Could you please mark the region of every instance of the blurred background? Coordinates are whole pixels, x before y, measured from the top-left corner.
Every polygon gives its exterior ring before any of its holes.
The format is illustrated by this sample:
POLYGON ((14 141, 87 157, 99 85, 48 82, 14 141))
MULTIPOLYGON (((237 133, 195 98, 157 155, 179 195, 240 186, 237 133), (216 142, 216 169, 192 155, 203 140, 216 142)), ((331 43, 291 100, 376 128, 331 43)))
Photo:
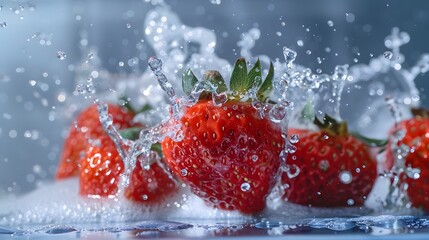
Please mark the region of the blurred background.
MULTIPOLYGON (((53 179, 65 136, 72 120, 67 104, 67 98, 74 97, 77 75, 76 70, 81 62, 92 57, 88 49, 98 54, 97 65, 112 74, 123 76, 130 74, 138 75, 146 69, 148 57, 154 54, 145 36, 144 23, 146 15, 158 1, 134 0, 53 1, 39 0, 35 1, 0 1, 0 197, 7 194, 24 194, 37 186, 53 179)), ((411 67, 417 62, 421 54, 429 51, 429 2, 424 0, 407 1, 337 0, 314 1, 308 0, 295 1, 283 0, 260 1, 256 0, 185 0, 166 0, 183 24, 193 27, 199 26, 212 30, 217 37, 216 54, 232 63, 241 53, 237 44, 243 33, 255 27, 261 31, 261 35, 252 51, 254 55, 264 54, 273 59, 278 58, 283 60, 282 47, 287 46, 298 52, 296 63, 331 74, 337 64, 353 65, 359 63, 367 64, 371 58, 381 55, 387 50, 383 42, 394 26, 410 34, 411 42, 400 49, 406 58, 402 68, 411 67)), ((426 75, 420 75, 416 80, 417 88, 421 91, 422 104, 429 107, 429 101, 425 95, 425 89, 429 89, 426 75)))

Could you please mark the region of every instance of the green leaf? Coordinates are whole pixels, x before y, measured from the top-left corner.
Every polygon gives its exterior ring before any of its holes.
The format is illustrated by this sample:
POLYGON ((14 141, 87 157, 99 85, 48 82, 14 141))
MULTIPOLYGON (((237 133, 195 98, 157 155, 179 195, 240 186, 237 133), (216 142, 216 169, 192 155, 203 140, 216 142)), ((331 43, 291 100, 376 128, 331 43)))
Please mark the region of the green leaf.
POLYGON ((161 157, 163 157, 162 147, 160 143, 154 143, 153 145, 152 143, 151 150, 156 152, 161 157))
POLYGON ((367 145, 373 147, 382 147, 387 145, 388 141, 387 139, 374 139, 363 136, 361 134, 354 132, 352 132, 351 135, 352 135, 367 145))
POLYGON ((134 113, 136 113, 135 109, 134 109, 130 103, 129 98, 125 96, 123 96, 119 98, 120 105, 124 107, 128 110, 134 113))
POLYGON ((141 113, 151 110, 152 108, 150 104, 146 104, 136 113, 141 113))
POLYGON ((268 73, 257 94, 260 101, 265 102, 269 97, 271 93, 273 86, 272 87, 272 82, 274 75, 274 68, 272 62, 270 62, 269 72, 268 73))
POLYGON ((130 127, 132 128, 123 129, 119 131, 119 133, 122 137, 122 138, 131 140, 135 140, 139 138, 140 131, 143 129, 140 127, 130 127))
POLYGON ((191 91, 192 93, 193 88, 198 81, 198 80, 190 69, 189 69, 185 71, 182 76, 182 88, 186 95, 190 95, 191 91))
POLYGON ((262 71, 260 62, 259 57, 257 61, 251 70, 249 72, 247 76, 248 79, 247 80, 250 85, 249 87, 251 88, 254 86, 255 80, 258 87, 261 85, 262 81, 262 75, 261 71, 262 71))
POLYGON ((238 93, 239 94, 245 94, 249 88, 249 84, 247 76, 247 69, 246 62, 244 58, 239 58, 236 62, 233 71, 231 75, 230 88, 230 90, 238 93))
POLYGON ((315 115, 315 111, 313 106, 312 101, 308 100, 304 106, 301 112, 301 119, 310 120, 310 121, 314 119, 315 115))
POLYGON ((216 87, 216 92, 219 93, 225 92, 228 90, 224 80, 220 73, 217 71, 211 70, 209 70, 205 72, 203 78, 204 80, 209 82, 214 86, 216 87))

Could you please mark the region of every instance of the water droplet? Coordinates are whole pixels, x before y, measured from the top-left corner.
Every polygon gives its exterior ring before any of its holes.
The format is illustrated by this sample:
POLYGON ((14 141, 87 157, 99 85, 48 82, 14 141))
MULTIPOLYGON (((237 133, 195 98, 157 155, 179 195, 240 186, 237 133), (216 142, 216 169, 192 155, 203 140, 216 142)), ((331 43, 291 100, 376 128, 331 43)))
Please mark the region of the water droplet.
POLYGON ((330 165, 329 162, 330 161, 325 160, 321 160, 319 163, 319 168, 324 171, 327 171, 328 170, 330 165))
POLYGON ((250 191, 251 187, 249 183, 245 182, 243 183, 242 183, 240 187, 243 192, 247 192, 250 191))
POLYGON ((393 53, 389 51, 385 51, 387 52, 383 52, 385 53, 383 55, 386 59, 391 60, 393 56, 393 53))
POLYGON ((77 84, 76 89, 77 93, 82 94, 86 93, 86 88, 84 84, 77 84))
POLYGON ((146 201, 147 199, 148 201, 148 196, 145 194, 142 195, 142 200, 146 201))
POLYGON ((293 145, 289 144, 288 144, 286 148, 287 148, 287 152, 291 154, 293 154, 297 151, 297 147, 293 145))
POLYGON ((258 161, 258 159, 259 159, 257 155, 252 155, 251 159, 253 159, 251 160, 255 162, 258 161))
POLYGON ((306 53, 307 55, 311 55, 312 51, 311 53, 311 50, 307 50, 306 53))
POLYGON ((57 54, 57 58, 61 60, 65 60, 66 58, 67 57, 65 52, 63 51, 58 51, 57 54))
POLYGON ((334 26, 334 22, 332 20, 328 20, 327 23, 329 27, 333 27, 334 26))
POLYGON ((352 199, 348 199, 347 201, 347 205, 352 206, 354 205, 355 201, 352 199))
POLYGON ((352 179, 352 174, 348 171, 344 171, 340 173, 339 177, 341 182, 345 184, 347 184, 351 183, 352 179))
POLYGON ((286 62, 286 66, 289 68, 291 67, 296 58, 297 54, 295 51, 286 47, 283 47, 283 54, 286 62))
POLYGON ((368 87, 369 95, 372 96, 382 96, 384 93, 384 84, 380 82, 372 82, 368 87))
POLYGON ((346 15, 346 21, 350 23, 354 22, 355 20, 355 15, 352 13, 348 13, 344 14, 346 15))
POLYGON ((212 98, 213 104, 214 105, 218 107, 221 106, 225 103, 227 102, 228 98, 227 94, 226 93, 222 93, 218 94, 214 93, 213 94, 212 98))
POLYGON ((210 0, 211 3, 215 5, 220 5, 221 4, 221 0, 210 0))
POLYGON ((0 28, 4 28, 8 26, 6 22, 0 22, 0 28))
POLYGON ((290 137, 290 143, 295 144, 299 142, 299 136, 296 134, 292 134, 290 137))
POLYGON ((182 176, 187 176, 188 172, 186 169, 181 169, 180 173, 181 173, 182 176))
POLYGON ((269 112, 269 117, 272 122, 277 123, 281 122, 286 116, 286 107, 281 104, 277 104, 272 107, 272 108, 269 112))
POLYGON ((130 29, 131 28, 131 24, 130 23, 126 23, 126 28, 130 29))
POLYGON ((421 174, 421 170, 418 168, 407 167, 405 173, 406 171, 407 176, 410 178, 415 180, 420 178, 421 174))
POLYGON ((155 75, 161 71, 162 71, 162 61, 158 58, 154 56, 150 58, 149 59, 148 63, 150 68, 152 72, 154 72, 155 75))
POLYGON ((297 44, 299 47, 303 47, 304 45, 304 44, 303 40, 297 40, 297 44))

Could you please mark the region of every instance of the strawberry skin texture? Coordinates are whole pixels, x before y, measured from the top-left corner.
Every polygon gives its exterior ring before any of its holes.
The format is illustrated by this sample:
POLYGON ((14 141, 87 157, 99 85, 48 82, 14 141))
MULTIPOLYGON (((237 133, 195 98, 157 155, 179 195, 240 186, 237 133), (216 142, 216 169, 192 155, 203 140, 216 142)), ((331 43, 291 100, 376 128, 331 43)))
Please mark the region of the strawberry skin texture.
MULTIPOLYGON (((82 161, 82 165, 80 171, 80 194, 85 196, 92 195, 103 197, 115 196, 117 194, 120 175, 124 170, 124 164, 116 149, 114 142, 107 136, 103 136, 99 138, 99 143, 89 147, 87 153, 87 157, 82 161)), ((130 183, 124 190, 124 194, 127 199, 137 202, 148 204, 157 204, 164 201, 169 196, 177 191, 177 186, 169 177, 156 162, 151 164, 149 169, 143 169, 138 162, 135 169, 131 172, 130 183)))
POLYGON ((363 205, 365 198, 371 190, 377 175, 376 163, 372 158, 369 153, 366 146, 351 135, 341 136, 335 135, 331 135, 323 131, 316 132, 312 131, 290 130, 289 132, 295 132, 299 133, 299 142, 295 144, 297 148, 296 152, 288 155, 287 163, 291 164, 295 164, 299 167, 300 171, 299 175, 290 179, 287 174, 283 174, 282 179, 282 183, 288 185, 284 197, 290 202, 304 205, 320 207, 334 207, 349 206, 348 201, 355 206, 363 205), (351 174, 351 181, 344 182, 340 181, 340 174, 345 171, 351 174))
POLYGON ((102 136, 98 138, 99 143, 89 146, 86 154, 86 158, 81 162, 80 173, 80 195, 96 195, 102 197, 114 196, 117 193, 120 175, 124 170, 124 164, 117 150, 113 141, 107 136, 102 136))
MULTIPOLYGON (((100 122, 96 104, 93 104, 81 112, 76 119, 76 125, 72 124, 69 131, 69 134, 64 143, 63 150, 58 168, 56 174, 56 179, 62 179, 80 175, 79 174, 79 170, 81 162, 85 157, 86 151, 90 145, 89 141, 95 140, 101 136, 105 135, 107 136, 100 122)), ((134 116, 134 113, 118 105, 108 104, 109 112, 113 119, 114 125, 119 129, 128 128, 132 126, 132 120, 134 116)))
MULTIPOLYGON (((410 147, 410 151, 405 160, 405 167, 411 166, 413 168, 418 168, 421 170, 419 179, 405 178, 408 185, 407 192, 409 199, 414 207, 420 208, 429 213, 429 119, 418 117, 407 120, 401 122, 395 129, 402 129, 407 131, 404 137, 398 144, 404 144, 410 147)), ((388 149, 386 156, 390 167, 394 162, 392 153, 392 149, 388 149)), ((389 148, 391 145, 389 142, 389 148)))
POLYGON ((273 186, 278 173, 280 164, 279 155, 284 146, 284 141, 281 136, 281 130, 268 120, 260 118, 256 110, 248 103, 229 101, 219 107, 213 105, 212 101, 202 101, 187 109, 181 120, 184 139, 178 143, 167 137, 162 143, 163 151, 166 161, 174 173, 181 177, 184 182, 189 185, 192 191, 212 207, 228 210, 238 210, 243 213, 250 214, 262 211, 265 206, 265 200, 273 186))
POLYGON ((176 185, 165 171, 155 162, 150 165, 150 169, 146 170, 141 167, 141 164, 138 163, 132 173, 130 181, 130 185, 126 188, 124 193, 127 198, 136 202, 147 203, 149 204, 154 203, 161 203, 168 199, 169 196, 177 192, 178 188, 177 183, 176 185))

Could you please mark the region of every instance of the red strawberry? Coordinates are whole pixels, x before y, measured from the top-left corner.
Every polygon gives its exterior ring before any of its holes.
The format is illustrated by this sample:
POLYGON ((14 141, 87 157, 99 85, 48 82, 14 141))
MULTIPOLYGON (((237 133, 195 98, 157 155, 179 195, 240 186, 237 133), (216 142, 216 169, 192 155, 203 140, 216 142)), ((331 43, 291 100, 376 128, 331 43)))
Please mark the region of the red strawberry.
POLYGON ((429 134, 429 114, 426 110, 414 109, 413 112, 416 117, 401 122, 395 127, 392 129, 391 133, 394 133, 400 130, 404 130, 406 135, 396 143, 391 136, 386 154, 387 162, 390 167, 393 166, 394 159, 393 148, 395 143, 397 148, 403 145, 409 147, 409 151, 406 156, 404 166, 413 168, 420 169, 420 175, 415 179, 411 177, 406 177, 405 180, 408 185, 407 193, 410 201, 414 207, 422 208, 424 211, 429 212, 429 134))
POLYGON ((309 131, 303 132, 299 129, 299 140, 295 145, 297 149, 295 153, 289 153, 287 161, 290 164, 294 164, 300 169, 300 173, 295 178, 289 178, 286 173, 282 175, 282 183, 289 187, 285 189, 284 198, 293 203, 322 207, 359 206, 363 204, 366 197, 369 193, 375 180, 377 175, 376 162, 372 158, 365 144, 348 133, 346 122, 338 123, 333 119, 326 115, 324 124, 316 119, 317 125, 321 127, 321 131, 309 131))
MULTIPOLYGON (((117 150, 113 141, 106 135, 102 135, 96 140, 99 141, 88 148, 86 159, 82 161, 80 172, 80 195, 93 195, 99 197, 115 196, 117 194, 120 175, 124 170, 124 164, 117 150)), ((151 164, 149 169, 142 169, 139 163, 132 172, 129 185, 125 190, 124 195, 131 200, 148 204, 156 204, 161 202, 168 196, 174 193, 177 189, 176 185, 156 162, 151 164)))
MULTIPOLYGON (((71 125, 69 134, 65 141, 61 158, 56 174, 56 179, 62 179, 79 175, 79 169, 81 161, 84 159, 86 151, 89 145, 88 141, 95 140, 101 136, 107 135, 103 129, 100 122, 96 104, 90 106, 80 113, 76 119, 76 123, 71 125)), ((118 105, 108 104, 109 112, 113 119, 115 127, 119 129, 128 128, 132 126, 132 120, 134 116, 134 113, 118 105)))
MULTIPOLYGON (((246 93, 249 86, 253 86, 254 81, 261 81, 261 70, 259 60, 248 74, 245 59, 238 59, 231 77, 231 90, 237 94, 230 97, 228 101, 220 106, 214 104, 211 100, 211 93, 203 92, 198 103, 191 107, 185 109, 185 113, 181 120, 184 139, 177 143, 168 137, 162 142, 163 151, 166 161, 171 168, 184 182, 190 186, 192 191, 213 207, 229 210, 238 210, 246 214, 256 213, 264 209, 266 198, 273 186, 280 167, 279 155, 284 146, 280 128, 266 118, 261 118, 259 113, 249 101, 241 102, 239 95, 246 93)), ((219 72, 211 71, 204 75, 205 80, 217 87, 217 93, 226 92, 227 88, 219 72)), ((263 83, 257 82, 256 85, 261 85, 258 95, 261 100, 266 100, 270 90, 273 67, 263 83)), ((183 85, 185 92, 189 94, 193 85, 198 81, 189 69, 184 75, 183 85)))

